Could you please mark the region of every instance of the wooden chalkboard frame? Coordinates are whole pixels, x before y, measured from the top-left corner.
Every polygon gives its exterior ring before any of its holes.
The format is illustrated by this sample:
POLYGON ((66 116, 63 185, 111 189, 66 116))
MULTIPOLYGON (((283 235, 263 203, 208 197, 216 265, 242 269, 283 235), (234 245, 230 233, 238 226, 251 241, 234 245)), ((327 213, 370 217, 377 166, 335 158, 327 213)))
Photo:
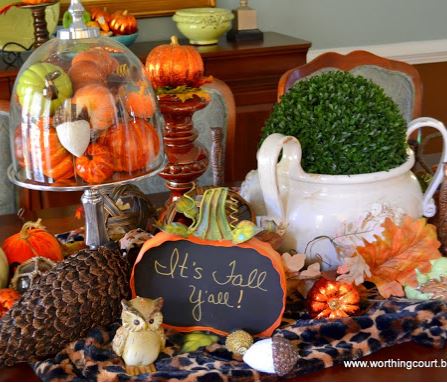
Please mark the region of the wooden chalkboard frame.
MULTIPOLYGON (((135 271, 136 267, 148 250, 159 246, 168 241, 182 241, 186 240, 199 245, 222 247, 228 248, 233 247, 240 247, 254 250, 262 256, 267 257, 272 263, 273 267, 279 276, 281 288, 283 292, 283 296, 282 309, 278 317, 270 327, 255 335, 262 337, 267 337, 271 336, 274 330, 280 326, 283 314, 286 306, 287 290, 286 277, 282 262, 278 253, 276 253, 268 243, 253 238, 246 242, 236 245, 232 241, 226 240, 215 241, 203 240, 195 236, 183 237, 163 232, 161 232, 144 244, 135 262, 131 275, 130 282, 130 286, 133 298, 136 298, 135 279, 135 271)), ((224 336, 229 333, 215 328, 204 326, 194 326, 182 327, 163 324, 164 327, 170 329, 181 332, 204 331, 209 331, 224 336)))

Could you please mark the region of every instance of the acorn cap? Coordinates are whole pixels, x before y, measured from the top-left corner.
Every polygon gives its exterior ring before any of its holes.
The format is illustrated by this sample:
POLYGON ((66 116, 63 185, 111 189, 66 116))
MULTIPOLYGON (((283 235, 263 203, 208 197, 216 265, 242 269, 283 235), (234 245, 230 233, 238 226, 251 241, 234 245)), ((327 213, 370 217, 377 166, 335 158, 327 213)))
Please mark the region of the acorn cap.
POLYGON ((228 351, 237 354, 244 355, 247 350, 253 343, 253 337, 247 332, 243 330, 236 330, 229 334, 226 339, 225 345, 228 351))
POLYGON ((280 376, 283 376, 287 374, 292 370, 296 363, 299 357, 298 350, 291 344, 289 340, 280 336, 274 336, 272 339, 272 346, 273 362, 276 374, 280 376))

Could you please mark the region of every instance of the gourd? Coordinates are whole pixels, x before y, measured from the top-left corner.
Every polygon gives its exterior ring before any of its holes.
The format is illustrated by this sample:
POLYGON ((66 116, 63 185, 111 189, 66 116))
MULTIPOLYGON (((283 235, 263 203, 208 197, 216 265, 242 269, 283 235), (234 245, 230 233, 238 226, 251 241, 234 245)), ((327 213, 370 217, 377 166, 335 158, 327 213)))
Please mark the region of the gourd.
POLYGON ((203 83, 204 65, 200 54, 194 47, 186 45, 179 45, 178 40, 176 36, 171 36, 171 44, 164 44, 156 47, 147 55, 145 67, 148 77, 155 89, 165 87, 175 88, 181 86, 196 88, 200 87, 203 83))
POLYGON ((348 317, 356 312, 359 308, 360 296, 358 291, 354 285, 349 283, 328 280, 324 278, 317 281, 309 292, 307 298, 309 312, 312 317, 317 319, 326 318, 332 319, 348 317))
POLYGON ((22 227, 20 232, 9 237, 5 240, 2 246, 7 258, 9 264, 22 263, 33 257, 38 256, 45 257, 57 262, 63 259, 62 250, 60 245, 56 238, 45 230, 45 228, 41 223, 41 219, 39 219, 35 222, 26 222, 22 227))
POLYGON ((16 90, 22 109, 22 114, 29 115, 33 117, 38 117, 42 115, 52 115, 57 107, 61 105, 65 99, 71 97, 73 91, 71 81, 69 77, 62 68, 56 65, 48 63, 35 63, 25 70, 20 76, 17 82, 16 90))
POLYGON ((109 27, 112 32, 117 35, 127 35, 135 33, 138 29, 137 25, 137 21, 135 17, 129 14, 127 10, 121 11, 114 12, 110 18, 109 27))
POLYGON ((103 182, 112 176, 113 172, 113 159, 110 152, 106 146, 94 143, 88 147, 84 156, 77 158, 75 166, 76 170, 76 174, 80 176, 85 182, 92 184, 98 184, 103 182))

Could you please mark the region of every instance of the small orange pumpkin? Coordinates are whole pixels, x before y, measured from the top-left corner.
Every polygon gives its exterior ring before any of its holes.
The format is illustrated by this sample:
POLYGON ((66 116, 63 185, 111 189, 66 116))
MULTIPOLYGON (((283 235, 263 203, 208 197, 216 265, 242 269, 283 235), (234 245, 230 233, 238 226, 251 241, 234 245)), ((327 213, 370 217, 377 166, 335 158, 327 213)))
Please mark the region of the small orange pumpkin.
POLYGON ((12 307, 15 303, 20 297, 20 294, 15 290, 11 288, 2 288, 4 289, 0 289, 0 318, 4 316, 12 307))
POLYGON ((128 113, 132 116, 139 118, 150 118, 154 113, 154 101, 151 95, 145 92, 145 87, 142 86, 139 91, 131 91, 125 95, 125 106, 128 113))
POLYGON ((154 88, 167 87, 175 88, 179 86, 186 86, 195 88, 200 87, 203 83, 204 66, 202 58, 198 51, 194 47, 186 45, 179 45, 178 40, 176 36, 171 36, 171 44, 160 45, 154 48, 147 56, 145 66, 148 77, 154 88))
POLYGON ((95 143, 88 146, 85 155, 76 159, 76 173, 86 182, 90 184, 98 184, 103 182, 112 176, 113 172, 113 161, 109 149, 105 146, 95 143))
POLYGON ((121 11, 114 12, 111 16, 109 24, 110 30, 116 35, 127 35, 132 34, 136 32, 138 28, 137 26, 137 22, 136 18, 132 15, 128 14, 127 10, 121 11))
POLYGON ((46 231, 45 227, 41 223, 41 218, 35 222, 26 222, 22 227, 20 232, 9 237, 5 240, 2 246, 8 260, 8 264, 22 263, 36 256, 42 256, 57 262, 63 259, 62 249, 59 243, 55 237, 46 231))
POLYGON ((349 283, 328 280, 324 278, 322 278, 317 281, 309 292, 307 298, 309 312, 312 317, 317 319, 326 318, 332 319, 348 317, 356 312, 359 308, 360 296, 358 291, 354 285, 349 283))
POLYGON ((35 124, 30 121, 22 123, 21 132, 16 135, 16 141, 22 139, 22 148, 25 142, 28 150, 15 152, 18 156, 23 155, 23 160, 19 157, 19 161, 24 163, 24 167, 33 173, 35 178, 38 174, 42 174, 54 180, 68 179, 74 177, 73 161, 73 157, 60 143, 55 130, 52 125, 52 119, 42 117, 35 124))
POLYGON ((72 99, 72 103, 76 104, 77 111, 79 111, 86 107, 89 117, 91 126, 96 130, 104 130, 111 126, 114 122, 117 114, 117 110, 115 104, 115 100, 111 92, 104 86, 97 84, 90 84, 78 89, 72 99))
POLYGON ((105 32, 109 32, 110 30, 108 23, 109 24, 111 16, 106 7, 102 8, 98 7, 92 7, 90 10, 91 18, 92 20, 97 22, 101 30, 105 32))
POLYGON ((137 119, 134 121, 129 121, 128 124, 121 123, 109 129, 105 135, 99 141, 109 147, 111 152, 111 156, 114 160, 114 170, 117 171, 133 172, 144 168, 157 157, 160 149, 160 141, 156 130, 153 125, 146 121, 141 119, 137 119))

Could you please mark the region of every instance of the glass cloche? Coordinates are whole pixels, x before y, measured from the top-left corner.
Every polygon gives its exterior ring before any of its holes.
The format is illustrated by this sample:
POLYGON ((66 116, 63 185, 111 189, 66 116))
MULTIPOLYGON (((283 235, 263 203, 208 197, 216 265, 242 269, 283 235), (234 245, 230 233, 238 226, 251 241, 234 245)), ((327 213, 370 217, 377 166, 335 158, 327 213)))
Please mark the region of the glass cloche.
POLYGON ((162 136, 162 120, 153 90, 145 75, 143 66, 137 57, 124 46, 107 37, 100 37, 97 29, 87 28, 82 24, 83 6, 77 1, 73 1, 70 10, 73 17, 73 25, 68 29, 59 31, 58 36, 36 49, 24 64, 19 72, 12 92, 10 134, 12 143, 13 167, 10 171, 10 176, 14 182, 28 188, 52 190, 67 190, 86 189, 93 186, 118 183, 151 175, 164 166, 164 158, 162 136))

